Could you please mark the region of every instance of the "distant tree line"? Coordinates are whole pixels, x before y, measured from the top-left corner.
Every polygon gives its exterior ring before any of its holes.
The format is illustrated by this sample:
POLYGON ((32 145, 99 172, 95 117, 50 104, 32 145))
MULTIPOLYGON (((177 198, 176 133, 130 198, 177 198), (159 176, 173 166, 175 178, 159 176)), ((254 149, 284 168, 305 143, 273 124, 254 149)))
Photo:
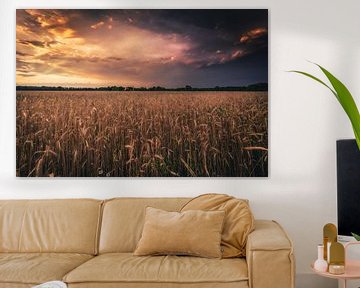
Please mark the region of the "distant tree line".
POLYGON ((212 88, 198 88, 187 85, 185 87, 173 88, 167 88, 159 86, 147 87, 134 87, 130 86, 126 87, 122 86, 112 86, 91 88, 89 87, 67 87, 59 86, 55 87, 51 86, 17 86, 16 89, 18 91, 268 91, 268 83, 258 83, 245 86, 226 86, 224 87, 220 86, 216 86, 212 88))

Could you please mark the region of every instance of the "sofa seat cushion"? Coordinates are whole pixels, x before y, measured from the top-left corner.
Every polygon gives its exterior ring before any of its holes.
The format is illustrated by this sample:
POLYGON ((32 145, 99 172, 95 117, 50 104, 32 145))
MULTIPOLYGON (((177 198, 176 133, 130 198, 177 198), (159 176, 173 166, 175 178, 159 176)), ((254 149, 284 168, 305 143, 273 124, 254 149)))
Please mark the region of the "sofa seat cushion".
POLYGON ((93 256, 85 254, 59 253, 0 253, 0 283, 37 284, 53 280, 62 280, 63 276, 78 266, 92 258, 93 256))
POLYGON ((181 256, 135 256, 130 253, 112 253, 98 256, 78 267, 64 277, 64 281, 68 283, 96 283, 103 282, 148 283, 230 283, 243 281, 247 283, 248 277, 247 265, 244 259, 209 259, 197 257, 181 256))

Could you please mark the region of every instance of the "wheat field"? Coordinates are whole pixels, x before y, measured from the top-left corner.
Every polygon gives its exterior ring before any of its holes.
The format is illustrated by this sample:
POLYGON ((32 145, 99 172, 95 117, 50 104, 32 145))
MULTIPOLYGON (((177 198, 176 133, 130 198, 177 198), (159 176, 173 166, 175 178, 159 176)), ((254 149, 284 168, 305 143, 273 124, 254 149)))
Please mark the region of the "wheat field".
POLYGON ((26 177, 107 177, 136 177, 143 176, 161 177, 165 176, 220 177, 263 177, 268 175, 268 92, 148 92, 60 91, 51 92, 17 91, 17 115, 16 140, 17 176, 26 177))

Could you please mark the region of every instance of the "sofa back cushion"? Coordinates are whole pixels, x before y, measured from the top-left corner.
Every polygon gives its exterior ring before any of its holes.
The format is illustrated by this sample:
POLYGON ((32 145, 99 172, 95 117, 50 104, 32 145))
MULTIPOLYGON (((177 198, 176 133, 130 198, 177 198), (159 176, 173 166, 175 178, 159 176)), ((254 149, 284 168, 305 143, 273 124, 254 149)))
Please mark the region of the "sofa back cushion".
POLYGON ((99 253, 108 253, 125 252, 129 253, 134 251, 141 236, 144 222, 145 210, 148 206, 169 211, 179 211, 183 205, 189 201, 189 198, 118 198, 108 200, 104 202, 99 248, 99 253))
POLYGON ((97 254, 97 241, 101 212, 102 201, 87 199, 67 199, 65 200, 0 200, 0 253, 9 252, 24 252, 28 253, 49 252, 97 254))
POLYGON ((203 194, 189 201, 181 210, 182 211, 196 210, 215 211, 224 210, 226 213, 221 239, 222 255, 223 258, 241 257, 246 257, 246 248, 247 238, 254 228, 254 218, 250 208, 248 200, 242 200, 226 194, 203 194))

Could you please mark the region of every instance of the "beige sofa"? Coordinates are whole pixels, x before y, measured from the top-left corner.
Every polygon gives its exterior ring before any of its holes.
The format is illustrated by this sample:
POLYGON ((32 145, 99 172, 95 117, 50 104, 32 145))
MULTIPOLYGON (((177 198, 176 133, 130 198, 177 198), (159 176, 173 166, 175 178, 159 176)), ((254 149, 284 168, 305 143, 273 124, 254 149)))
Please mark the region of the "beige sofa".
POLYGON ((28 287, 51 280, 62 280, 72 288, 112 287, 127 288, 143 287, 152 288, 238 288, 246 287, 259 288, 294 288, 294 258, 291 242, 282 228, 275 222, 267 220, 256 220, 255 231, 249 234, 246 258, 222 259, 211 259, 183 256, 150 256, 140 257, 131 255, 141 235, 145 207, 150 206, 172 211, 178 210, 190 199, 182 198, 119 198, 103 201, 90 199, 64 200, 0 200, 0 288, 9 287, 28 287))

